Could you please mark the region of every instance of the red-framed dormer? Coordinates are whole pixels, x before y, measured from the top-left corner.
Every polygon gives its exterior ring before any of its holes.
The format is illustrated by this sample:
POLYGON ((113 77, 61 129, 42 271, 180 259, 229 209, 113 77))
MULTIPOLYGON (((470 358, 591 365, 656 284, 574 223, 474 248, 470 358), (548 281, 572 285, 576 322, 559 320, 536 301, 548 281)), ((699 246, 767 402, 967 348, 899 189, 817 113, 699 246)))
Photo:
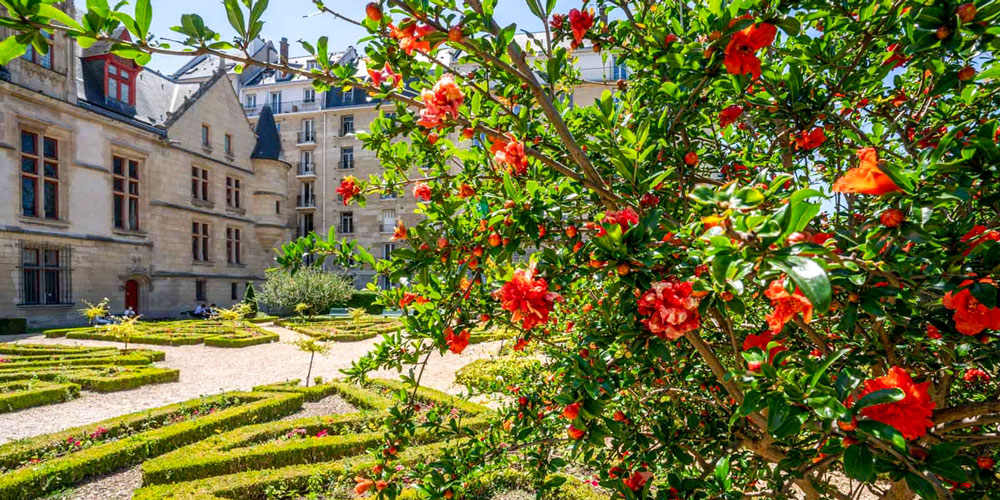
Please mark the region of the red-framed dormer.
MULTIPOLYGON (((106 51, 89 55, 85 55, 82 59, 92 68, 99 63, 103 66, 103 85, 102 92, 109 103, 114 102, 131 107, 135 107, 136 99, 136 79, 143 68, 131 60, 112 54, 109 46, 106 51)), ((120 35, 122 41, 131 41, 129 33, 123 30, 120 35)))

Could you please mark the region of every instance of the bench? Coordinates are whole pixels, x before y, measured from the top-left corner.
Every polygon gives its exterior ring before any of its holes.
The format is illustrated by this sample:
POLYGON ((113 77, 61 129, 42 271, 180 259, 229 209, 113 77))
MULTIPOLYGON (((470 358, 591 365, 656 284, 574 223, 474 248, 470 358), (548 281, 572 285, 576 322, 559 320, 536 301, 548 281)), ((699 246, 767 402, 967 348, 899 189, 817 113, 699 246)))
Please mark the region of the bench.
POLYGON ((381 316, 386 317, 401 317, 402 315, 402 310, 396 309, 385 309, 381 314, 381 316))
POLYGON ((345 308, 332 308, 329 313, 330 316, 348 316, 349 314, 347 309, 345 308))

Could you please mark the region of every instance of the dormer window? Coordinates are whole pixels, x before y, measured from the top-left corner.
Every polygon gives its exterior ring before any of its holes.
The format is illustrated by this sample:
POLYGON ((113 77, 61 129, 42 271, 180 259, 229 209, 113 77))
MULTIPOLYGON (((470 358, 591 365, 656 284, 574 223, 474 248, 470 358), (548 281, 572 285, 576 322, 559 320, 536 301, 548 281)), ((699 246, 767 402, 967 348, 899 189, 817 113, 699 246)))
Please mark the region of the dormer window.
POLYGON ((109 61, 107 65, 107 97, 114 100, 133 106, 135 105, 134 77, 136 72, 125 66, 109 61))

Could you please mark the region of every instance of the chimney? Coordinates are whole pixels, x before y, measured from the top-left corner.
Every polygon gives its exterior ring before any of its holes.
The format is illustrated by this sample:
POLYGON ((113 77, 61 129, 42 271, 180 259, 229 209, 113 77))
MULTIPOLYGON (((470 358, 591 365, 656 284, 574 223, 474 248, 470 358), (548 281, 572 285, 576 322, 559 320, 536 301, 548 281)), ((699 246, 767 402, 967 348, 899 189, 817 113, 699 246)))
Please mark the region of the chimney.
POLYGON ((280 50, 280 62, 284 64, 288 63, 289 46, 288 41, 286 37, 282 37, 279 44, 280 50))

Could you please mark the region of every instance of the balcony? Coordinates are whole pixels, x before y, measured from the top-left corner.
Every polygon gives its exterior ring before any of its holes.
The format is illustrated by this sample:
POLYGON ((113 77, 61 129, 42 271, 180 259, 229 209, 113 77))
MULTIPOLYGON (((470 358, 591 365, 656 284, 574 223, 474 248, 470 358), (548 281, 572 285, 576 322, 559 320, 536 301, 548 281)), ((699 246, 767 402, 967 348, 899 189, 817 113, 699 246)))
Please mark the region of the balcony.
POLYGON ((306 196, 299 194, 296 198, 296 210, 303 211, 316 211, 316 200, 314 194, 306 196))
POLYGON ((353 169, 355 165, 354 160, 352 159, 342 159, 339 165, 340 170, 341 169, 353 169))
POLYGON ((297 165, 297 177, 315 177, 316 173, 315 167, 315 163, 311 162, 304 162, 300 161, 297 165))
POLYGON ((316 146, 316 132, 313 130, 307 130, 298 132, 297 137, 297 146, 316 146))
POLYGON ((278 103, 266 103, 252 106, 244 104, 244 110, 247 116, 258 116, 265 105, 271 106, 272 113, 276 114, 314 111, 318 111, 324 109, 321 99, 316 99, 311 100, 289 101, 285 101, 278 103))

